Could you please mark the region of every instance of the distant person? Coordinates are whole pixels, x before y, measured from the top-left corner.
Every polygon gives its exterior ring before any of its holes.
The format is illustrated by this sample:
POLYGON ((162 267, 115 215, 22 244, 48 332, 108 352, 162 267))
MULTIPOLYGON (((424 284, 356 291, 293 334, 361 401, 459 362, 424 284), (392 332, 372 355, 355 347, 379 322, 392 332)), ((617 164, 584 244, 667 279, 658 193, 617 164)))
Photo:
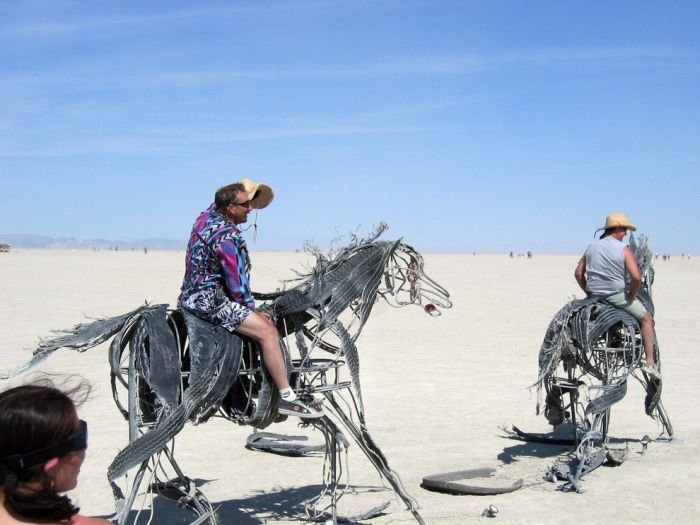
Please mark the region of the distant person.
POLYGON ((67 395, 56 388, 36 385, 24 385, 0 393, 0 524, 99 525, 112 525, 108 520, 79 515, 79 510, 68 497, 61 494, 75 488, 87 445, 87 423, 79 419, 73 402, 67 395))
POLYGON ((578 263, 574 274, 577 282, 587 295, 598 298, 629 313, 639 321, 646 362, 642 369, 654 378, 660 378, 660 373, 654 359, 654 332, 652 316, 636 297, 641 284, 641 275, 632 250, 622 242, 628 230, 635 231, 636 227, 621 213, 607 215, 605 226, 598 230, 604 230, 599 239, 590 244, 578 263), (629 289, 626 289, 626 275, 630 278, 629 289))
POLYGON ((239 225, 245 223, 251 210, 264 208, 272 201, 274 194, 269 186, 245 180, 225 186, 216 191, 213 204, 195 220, 186 253, 186 270, 178 303, 181 308, 207 321, 253 339, 260 346, 263 360, 280 394, 278 410, 281 414, 310 418, 317 418, 324 415, 323 409, 314 403, 308 403, 298 398, 288 383, 285 360, 279 343, 279 335, 276 328, 267 315, 254 311, 255 306, 250 283, 250 259, 239 225))

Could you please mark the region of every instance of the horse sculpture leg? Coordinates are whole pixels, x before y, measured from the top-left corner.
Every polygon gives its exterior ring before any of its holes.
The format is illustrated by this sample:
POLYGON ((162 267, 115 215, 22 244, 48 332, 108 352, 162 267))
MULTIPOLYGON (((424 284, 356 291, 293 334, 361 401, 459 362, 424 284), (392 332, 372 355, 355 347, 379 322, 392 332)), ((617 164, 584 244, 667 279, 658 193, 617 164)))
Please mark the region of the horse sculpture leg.
MULTIPOLYGON (((136 369, 136 353, 132 351, 128 355, 127 382, 128 389, 127 396, 129 431, 129 442, 134 441, 139 436, 138 415, 138 379, 136 369)), ((148 466, 149 460, 145 460, 139 467, 134 477, 132 487, 127 498, 125 500, 123 493, 116 483, 110 482, 115 498, 115 503, 119 525, 125 525, 129 517, 129 513, 132 508, 136 498, 145 473, 148 466)))
POLYGON ((337 506, 341 495, 338 490, 341 476, 339 466, 341 462, 340 455, 343 450, 347 450, 349 445, 338 428, 328 416, 324 416, 310 423, 324 435, 326 462, 324 466, 324 490, 317 496, 305 502, 306 514, 313 519, 323 518, 326 512, 317 508, 324 496, 329 495, 331 500, 327 507, 330 511, 330 519, 334 525, 338 522, 337 506))
POLYGON ((418 523, 426 525, 418 511, 418 504, 406 491, 398 475, 389 466, 387 460, 366 429, 358 427, 345 413, 336 400, 332 392, 324 392, 327 400, 334 409, 336 414, 346 430, 347 430, 375 468, 391 486, 395 492, 404 502, 418 523))

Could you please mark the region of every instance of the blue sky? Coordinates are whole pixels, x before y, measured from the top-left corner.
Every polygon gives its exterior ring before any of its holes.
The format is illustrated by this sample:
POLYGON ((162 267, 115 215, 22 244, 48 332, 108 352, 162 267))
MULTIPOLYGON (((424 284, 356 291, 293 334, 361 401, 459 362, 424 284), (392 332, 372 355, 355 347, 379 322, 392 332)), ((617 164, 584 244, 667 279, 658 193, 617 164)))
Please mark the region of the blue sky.
POLYGON ((366 233, 382 220, 390 225, 386 238, 401 237, 422 251, 522 251, 579 253, 609 212, 625 212, 649 238, 654 251, 700 253, 698 197, 700 193, 700 2, 467 0, 150 2, 122 1, 104 2, 0 0, 0 232, 131 240, 154 237, 186 240, 194 217, 209 204, 217 187, 246 177, 268 183, 276 190, 275 202, 259 214, 256 250, 300 248, 307 239, 325 248, 333 237, 350 232, 366 233))

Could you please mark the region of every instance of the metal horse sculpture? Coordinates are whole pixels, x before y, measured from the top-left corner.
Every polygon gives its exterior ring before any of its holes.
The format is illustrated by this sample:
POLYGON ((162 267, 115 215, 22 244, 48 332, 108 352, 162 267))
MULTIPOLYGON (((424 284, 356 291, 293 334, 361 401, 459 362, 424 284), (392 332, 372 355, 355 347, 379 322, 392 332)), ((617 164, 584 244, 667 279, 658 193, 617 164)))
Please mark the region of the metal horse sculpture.
MULTIPOLYGON (((555 427, 567 421, 573 427, 573 437, 571 441, 544 434, 525 433, 514 427, 511 436, 520 439, 561 444, 570 443, 576 445, 575 456, 570 464, 561 463, 553 466, 547 476, 550 481, 564 480, 563 490, 582 492, 580 478, 607 461, 617 465, 626 459, 627 450, 619 450, 609 447, 608 430, 610 422, 611 407, 626 395, 628 378, 635 378, 641 382, 646 392, 645 413, 659 422, 670 439, 674 431, 661 402, 662 381, 647 374, 640 369, 643 350, 639 325, 632 316, 621 310, 593 298, 569 301, 555 316, 546 332, 539 354, 538 401, 537 412, 540 413, 541 390, 545 391, 544 417, 555 427)), ((642 283, 637 296, 653 316, 654 309, 651 293, 654 276, 651 253, 645 236, 632 236, 629 242, 642 275, 642 283)), ((659 344, 654 336, 655 362, 660 365, 659 344)))
MULTIPOLYGON (((216 514, 206 498, 178 466, 173 451, 174 438, 187 422, 200 423, 215 415, 237 423, 263 429, 287 418, 277 413, 278 394, 259 357, 257 349, 250 341, 167 305, 144 305, 127 314, 77 326, 40 345, 30 362, 9 372, 10 376, 23 372, 62 347, 84 351, 113 337, 109 350, 113 398, 129 425, 129 443, 115 458, 107 471, 117 504, 116 521, 126 524, 139 491, 169 497, 199 516, 193 523, 217 523, 216 514), (190 359, 195 348, 201 373, 190 381, 190 359), (125 492, 118 483, 131 469, 137 469, 125 492), (146 474, 151 481, 142 488, 146 474)), ((312 248, 317 264, 307 275, 299 275, 294 286, 274 294, 255 294, 280 331, 282 348, 286 357, 291 384, 298 394, 324 400, 327 415, 317 420, 301 420, 321 431, 325 440, 324 490, 305 505, 308 518, 337 521, 337 503, 342 495, 342 451, 349 445, 340 427, 350 435, 369 460, 402 500, 418 522, 423 524, 416 501, 408 494, 366 427, 361 391, 359 357, 355 343, 376 302, 381 298, 392 306, 421 305, 430 315, 440 315, 440 308, 451 308, 448 292, 424 273, 422 256, 404 242, 376 240, 387 226, 381 225, 368 239, 353 239, 349 246, 327 256, 312 248)), ((315 448, 291 444, 285 436, 258 432, 248 447, 298 455, 315 448)), ((342 519, 349 522, 377 515, 385 509, 388 502, 359 517, 342 519)))

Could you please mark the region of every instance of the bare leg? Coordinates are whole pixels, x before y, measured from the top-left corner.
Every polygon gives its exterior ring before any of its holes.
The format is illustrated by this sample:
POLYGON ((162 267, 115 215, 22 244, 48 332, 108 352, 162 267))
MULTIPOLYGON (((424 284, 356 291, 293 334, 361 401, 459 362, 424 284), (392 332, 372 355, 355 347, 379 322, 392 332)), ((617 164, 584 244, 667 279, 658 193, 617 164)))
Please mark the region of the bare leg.
POLYGON ((256 341, 260 346, 264 362, 278 390, 281 390, 289 387, 289 383, 287 378, 286 367, 279 342, 279 335, 275 326, 271 323, 267 317, 257 312, 253 312, 236 328, 236 332, 240 333, 256 341))
POLYGON ((652 367, 655 365, 654 348, 654 339, 653 320, 651 314, 647 313, 643 318, 639 320, 646 361, 647 365, 652 367))
POLYGON ((253 311, 236 329, 236 331, 256 341, 261 349, 263 361, 275 384, 280 393, 278 410, 280 414, 306 418, 321 418, 325 413, 322 406, 299 399, 290 387, 287 377, 285 361, 279 342, 279 336, 276 328, 266 316, 253 311))

